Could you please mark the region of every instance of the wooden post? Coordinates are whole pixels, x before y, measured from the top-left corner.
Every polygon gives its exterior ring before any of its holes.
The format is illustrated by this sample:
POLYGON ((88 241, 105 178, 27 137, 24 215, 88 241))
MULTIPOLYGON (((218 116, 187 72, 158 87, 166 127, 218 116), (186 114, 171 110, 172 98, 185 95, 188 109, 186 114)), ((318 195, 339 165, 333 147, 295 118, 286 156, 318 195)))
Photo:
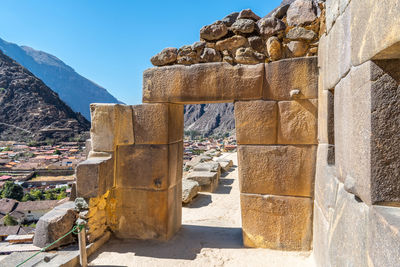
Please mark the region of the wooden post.
POLYGON ((80 231, 78 236, 80 255, 80 263, 82 267, 87 267, 88 265, 87 259, 86 242, 86 234, 85 227, 83 227, 81 231, 80 231))

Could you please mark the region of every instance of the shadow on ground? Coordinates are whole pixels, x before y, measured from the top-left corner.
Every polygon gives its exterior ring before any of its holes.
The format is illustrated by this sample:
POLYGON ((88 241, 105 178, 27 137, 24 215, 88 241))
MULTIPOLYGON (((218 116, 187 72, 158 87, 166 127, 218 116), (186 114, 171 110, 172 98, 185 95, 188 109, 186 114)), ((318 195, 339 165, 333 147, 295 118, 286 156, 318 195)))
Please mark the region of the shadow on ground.
POLYGON ((151 257, 156 258, 177 259, 194 260, 196 255, 200 253, 202 248, 243 248, 242 241, 242 232, 241 228, 216 227, 193 225, 182 225, 182 227, 176 236, 169 241, 164 242, 158 241, 130 240, 126 239, 122 240, 117 239, 113 239, 106 244, 98 251, 91 256, 89 260, 93 260, 103 252, 133 253, 137 256, 151 257))

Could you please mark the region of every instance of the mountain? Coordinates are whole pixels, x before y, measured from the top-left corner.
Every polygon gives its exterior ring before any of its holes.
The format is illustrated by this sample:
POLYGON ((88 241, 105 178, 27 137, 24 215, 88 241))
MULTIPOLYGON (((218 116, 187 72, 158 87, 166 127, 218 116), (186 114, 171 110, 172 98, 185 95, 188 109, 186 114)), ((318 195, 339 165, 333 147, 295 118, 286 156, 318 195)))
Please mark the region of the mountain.
POLYGON ((15 61, 0 51, 0 140, 4 140, 27 141, 31 140, 44 141, 49 138, 58 141, 67 141, 73 138, 85 138, 86 133, 90 127, 90 123, 80 114, 75 112, 60 99, 58 95, 26 69, 15 61))
POLYGON ((58 94, 60 98, 68 104, 75 112, 79 112, 90 121, 90 103, 121 103, 106 90, 102 87, 76 73, 72 68, 53 55, 25 46, 20 46, 5 41, 0 38, 0 50, 23 66, 44 82, 45 84, 58 94))
POLYGON ((213 135, 229 133, 233 133, 235 128, 234 111, 234 103, 219 103, 217 104, 207 104, 185 105, 184 121, 185 131, 195 131, 207 136, 209 135, 213 135))

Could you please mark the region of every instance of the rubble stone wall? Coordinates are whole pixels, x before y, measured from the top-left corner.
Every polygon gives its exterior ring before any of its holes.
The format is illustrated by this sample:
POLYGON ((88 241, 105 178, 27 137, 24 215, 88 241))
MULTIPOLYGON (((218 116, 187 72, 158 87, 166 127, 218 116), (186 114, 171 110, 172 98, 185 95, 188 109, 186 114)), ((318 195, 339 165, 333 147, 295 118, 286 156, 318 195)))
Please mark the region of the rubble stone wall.
POLYGON ((400 83, 400 48, 399 21, 400 7, 397 1, 349 0, 326 0, 326 33, 320 37, 318 58, 319 72, 319 87, 318 144, 315 186, 314 217, 314 238, 313 245, 315 258, 318 266, 400 266, 400 153, 399 117, 400 83))

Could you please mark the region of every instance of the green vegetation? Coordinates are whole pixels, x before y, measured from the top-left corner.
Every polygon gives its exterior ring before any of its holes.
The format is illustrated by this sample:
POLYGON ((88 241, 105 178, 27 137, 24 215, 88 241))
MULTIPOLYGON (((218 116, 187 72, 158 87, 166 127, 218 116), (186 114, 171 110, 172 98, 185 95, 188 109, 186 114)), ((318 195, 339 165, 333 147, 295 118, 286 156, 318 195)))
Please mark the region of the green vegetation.
POLYGON ((190 130, 188 131, 184 131, 184 135, 186 136, 190 136, 191 141, 192 140, 195 140, 198 136, 202 136, 203 135, 199 132, 194 130, 190 130))
POLYGON ((3 152, 10 151, 11 151, 11 149, 8 145, 6 148, 2 149, 3 152))
POLYGON ((46 200, 59 200, 63 199, 67 197, 66 191, 67 187, 65 186, 60 188, 51 189, 44 191, 39 190, 35 189, 31 190, 28 194, 27 192, 22 199, 22 201, 27 201, 46 200))
POLYGON ((18 225, 18 221, 15 218, 8 214, 6 214, 3 219, 5 227, 6 226, 13 226, 18 225))
POLYGON ((0 88, 0 93, 1 93, 5 92, 5 88, 0 87, 2 88, 0 88))
POLYGON ((4 184, 3 189, 1 192, 1 197, 3 198, 7 198, 14 199, 20 201, 23 197, 24 195, 22 186, 18 185, 11 181, 8 181, 4 184))
POLYGON ((52 153, 55 155, 60 155, 63 153, 59 152, 61 151, 57 149, 52 153))
POLYGON ((26 144, 30 147, 34 147, 38 146, 38 143, 37 142, 32 140, 33 141, 30 141, 26 144))

